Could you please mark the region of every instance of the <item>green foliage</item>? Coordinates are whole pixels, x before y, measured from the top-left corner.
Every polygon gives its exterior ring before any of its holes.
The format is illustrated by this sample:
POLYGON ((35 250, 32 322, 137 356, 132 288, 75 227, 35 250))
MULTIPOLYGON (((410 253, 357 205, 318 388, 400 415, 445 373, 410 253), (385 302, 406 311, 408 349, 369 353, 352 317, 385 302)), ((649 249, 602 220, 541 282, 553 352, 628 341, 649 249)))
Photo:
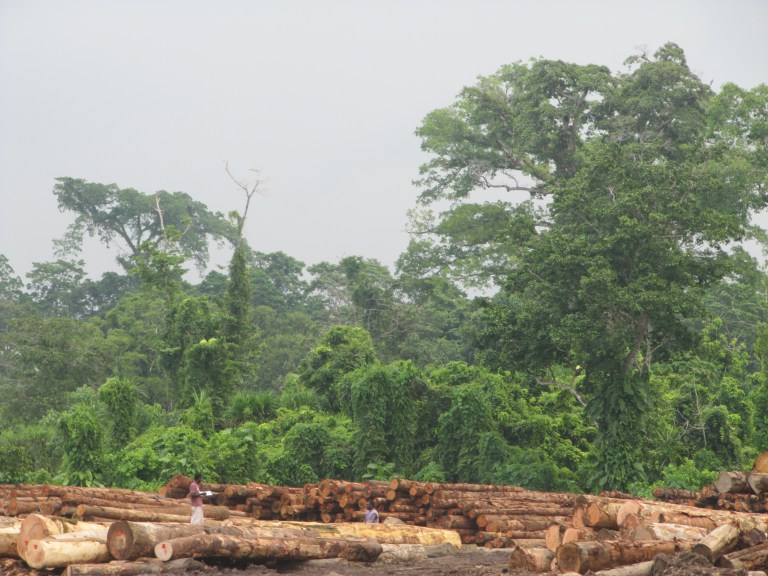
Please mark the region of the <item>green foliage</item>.
POLYGON ((99 389, 99 398, 106 406, 109 416, 110 431, 112 442, 117 446, 123 446, 134 436, 137 430, 137 414, 139 401, 136 388, 132 382, 115 378, 109 378, 99 389))
POLYGON ((99 485, 105 451, 105 438, 106 432, 103 421, 98 416, 93 408, 84 404, 77 404, 69 410, 61 414, 59 420, 59 429, 64 447, 64 456, 61 479, 63 484, 67 485, 88 486, 99 485))
POLYGON ((226 411, 225 419, 229 426, 236 427, 247 422, 263 423, 274 418, 279 399, 275 393, 267 391, 260 391, 258 392, 237 392, 231 399, 226 411))
POLYGON ((580 486, 577 481, 577 476, 573 470, 560 466, 549 457, 538 450, 516 447, 509 447, 509 452, 505 459, 494 466, 493 474, 490 481, 502 485, 516 485, 531 490, 535 490, 555 492, 581 492, 580 486))
POLYGON ((376 357, 370 336, 364 329, 344 326, 335 326, 324 335, 321 345, 312 350, 302 362, 299 371, 300 380, 304 385, 317 391, 321 397, 325 406, 335 411, 339 406, 339 401, 334 391, 334 385, 346 374, 358 368, 372 364, 376 361, 376 357))

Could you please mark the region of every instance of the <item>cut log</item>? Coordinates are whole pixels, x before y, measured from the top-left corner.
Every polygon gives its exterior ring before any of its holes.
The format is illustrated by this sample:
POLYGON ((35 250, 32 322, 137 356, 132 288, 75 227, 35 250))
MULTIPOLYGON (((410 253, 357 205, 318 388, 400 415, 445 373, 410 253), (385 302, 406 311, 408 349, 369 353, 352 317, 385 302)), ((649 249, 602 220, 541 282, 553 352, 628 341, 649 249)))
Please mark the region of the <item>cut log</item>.
POLYGON ((255 560, 274 559, 297 560, 332 558, 343 556, 348 559, 370 561, 375 559, 382 551, 381 545, 374 540, 310 538, 299 537, 288 539, 251 537, 245 538, 215 534, 206 534, 173 539, 159 543, 155 548, 155 555, 162 560, 167 561, 172 559, 190 557, 244 559, 255 560))
POLYGON ((67 519, 49 517, 36 514, 30 514, 22 521, 19 536, 17 542, 17 554, 22 559, 26 559, 26 547, 31 540, 39 540, 52 535, 81 531, 96 530, 106 527, 100 523, 73 522, 67 519))
POLYGON ((591 528, 577 528, 566 528, 563 534, 562 544, 578 541, 591 541, 596 539, 596 531, 591 528))
POLYGON ((117 560, 134 560, 141 557, 149 557, 154 555, 154 546, 164 540, 204 533, 205 527, 201 525, 174 523, 158 523, 123 521, 119 521, 111 524, 108 530, 107 539, 108 548, 112 557, 117 560))
POLYGON ((551 568, 552 562, 555 558, 555 554, 546 548, 525 548, 521 546, 515 546, 512 550, 509 561, 509 568, 538 573, 549 572, 551 568))
POLYGON ((758 455, 752 468, 752 472, 764 473, 768 473, 768 451, 763 451, 758 455))
POLYGON ((547 549, 553 552, 556 552, 557 548, 562 544, 563 536, 567 526, 561 523, 553 522, 546 529, 544 538, 547 549))
POLYGON ((595 572, 606 569, 650 560, 659 554, 673 554, 691 547, 692 543, 680 542, 646 541, 638 542, 624 541, 600 542, 571 542, 563 545, 558 549, 556 556, 559 569, 564 572, 576 572, 583 574, 589 570, 595 572))
POLYGON ((731 524, 743 531, 756 528, 765 532, 768 525, 768 516, 755 514, 682 507, 685 512, 672 512, 666 511, 659 514, 658 521, 704 527, 711 530, 722 524, 731 524))
POLYGON ((616 521, 619 528, 623 528, 626 518, 631 515, 639 515, 643 507, 641 503, 637 500, 628 500, 622 504, 616 514, 616 521))
POLYGON ((647 540, 672 541, 676 540, 697 541, 706 535, 708 531, 705 528, 683 525, 664 523, 645 523, 639 525, 630 532, 629 539, 638 541, 647 540))
POLYGON ((587 527, 600 529, 601 528, 618 529, 617 514, 622 505, 626 504, 626 502, 612 502, 602 503, 597 501, 593 501, 586 506, 584 520, 587 527))
POLYGON ((67 566, 62 576, 139 576, 155 574, 182 574, 188 572, 204 571, 205 565, 199 561, 189 558, 170 561, 164 563, 156 558, 145 558, 140 561, 132 562, 123 562, 119 561, 100 564, 79 564, 67 566))
POLYGON ((13 524, 5 525, 0 526, 0 557, 18 557, 17 544, 20 532, 20 523, 13 524))
POLYGON ((768 543, 764 543, 753 547, 728 553, 718 558, 716 564, 718 567, 751 570, 768 565, 768 543))
POLYGON ((768 492, 768 473, 763 473, 753 472, 748 475, 747 479, 750 489, 755 493, 753 494, 761 495, 768 492))
MULTIPOLYGON (((132 509, 116 508, 97 506, 91 506, 82 504, 77 507, 76 514, 78 518, 84 519, 97 518, 105 518, 115 520, 125 520, 151 522, 169 522, 188 523, 190 520, 190 515, 180 514, 170 514, 162 512, 145 509, 132 509)), ((208 507, 204 506, 204 514, 208 507)))
POLYGON ((724 524, 711 531, 694 546, 693 552, 704 557, 712 563, 715 563, 721 555, 729 553, 735 548, 738 543, 740 532, 738 528, 729 524, 724 524))
POLYGON ((751 492, 748 481, 748 475, 746 472, 738 471, 723 471, 719 473, 715 483, 718 492, 723 493, 747 493, 751 492))
POLYGON ((31 540, 26 548, 26 561, 31 567, 39 569, 61 568, 71 564, 108 562, 111 558, 106 542, 107 528, 98 531, 70 533, 50 536, 40 540, 31 540))

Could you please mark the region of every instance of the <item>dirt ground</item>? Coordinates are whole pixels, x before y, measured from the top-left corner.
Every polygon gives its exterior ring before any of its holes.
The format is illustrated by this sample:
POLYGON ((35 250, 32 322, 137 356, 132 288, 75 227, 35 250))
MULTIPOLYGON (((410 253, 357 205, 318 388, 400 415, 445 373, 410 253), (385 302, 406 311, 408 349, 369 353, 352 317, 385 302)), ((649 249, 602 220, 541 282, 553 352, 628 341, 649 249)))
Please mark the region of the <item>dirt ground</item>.
MULTIPOLYGON (((342 560, 322 560, 272 566, 252 565, 239 568, 209 566, 206 571, 197 572, 194 576, 263 576, 279 574, 294 576, 497 576, 535 576, 523 571, 509 569, 508 559, 512 549, 489 550, 482 548, 470 546, 454 553, 405 561, 389 561, 383 559, 373 563, 359 563, 342 560)), ((746 571, 714 568, 704 557, 691 553, 682 553, 674 556, 660 555, 654 560, 653 576, 746 576, 746 571)))

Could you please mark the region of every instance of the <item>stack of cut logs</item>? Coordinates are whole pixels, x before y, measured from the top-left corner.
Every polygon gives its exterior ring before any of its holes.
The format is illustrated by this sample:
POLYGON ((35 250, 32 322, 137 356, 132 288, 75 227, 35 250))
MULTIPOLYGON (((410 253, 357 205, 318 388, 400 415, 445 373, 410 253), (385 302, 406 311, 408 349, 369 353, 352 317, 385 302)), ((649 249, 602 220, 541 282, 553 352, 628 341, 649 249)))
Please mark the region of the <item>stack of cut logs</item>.
POLYGON ((668 489, 655 491, 656 500, 645 500, 614 492, 596 496, 534 491, 512 486, 425 483, 407 479, 357 482, 328 479, 298 488, 251 483, 244 485, 203 483, 201 489, 214 494, 205 500, 205 526, 189 525, 190 507, 187 498, 190 478, 177 474, 155 494, 122 489, 68 487, 47 485, 0 485, 0 573, 4 563, 24 561, 34 568, 66 568, 69 575, 84 573, 117 575, 188 569, 197 565, 189 559, 216 557, 239 559, 289 558, 294 559, 339 557, 370 560, 390 546, 446 544, 457 548, 464 544, 509 549, 510 567, 536 572, 602 572, 621 566, 628 576, 648 576, 651 561, 656 554, 694 551, 718 565, 754 570, 768 568, 768 517, 756 504, 764 501, 768 492, 768 470, 759 469, 760 458, 751 472, 722 471, 714 485, 695 492, 668 489), (366 503, 373 500, 385 524, 373 527, 363 523, 366 503), (111 563, 119 559, 121 568, 111 563))

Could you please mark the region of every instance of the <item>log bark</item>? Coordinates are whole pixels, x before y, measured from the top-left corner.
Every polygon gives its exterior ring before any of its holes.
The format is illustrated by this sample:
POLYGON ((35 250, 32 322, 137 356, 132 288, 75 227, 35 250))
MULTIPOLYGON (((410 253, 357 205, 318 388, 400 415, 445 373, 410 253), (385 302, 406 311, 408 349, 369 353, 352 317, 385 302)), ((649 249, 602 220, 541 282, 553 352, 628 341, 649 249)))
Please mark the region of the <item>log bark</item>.
POLYGON ((646 523, 638 525, 635 529, 630 532, 629 539, 638 541, 647 540, 672 541, 676 540, 697 541, 704 537, 708 533, 707 529, 698 527, 665 523, 646 523))
POLYGON ((146 558, 141 561, 131 562, 112 562, 100 564, 80 564, 67 566, 62 576, 139 576, 155 574, 171 574, 176 573, 181 574, 194 571, 204 571, 205 565, 199 561, 189 558, 170 561, 165 563, 156 558, 146 558))
POLYGON ((254 560, 273 559, 299 560, 341 557, 343 553, 349 559, 361 560, 356 554, 367 557, 365 561, 372 561, 383 551, 380 543, 370 540, 352 540, 300 537, 288 539, 251 537, 246 538, 214 534, 206 534, 173 539, 159 543, 155 548, 155 555, 165 561, 178 558, 191 557, 244 559, 254 560))
POLYGON ((525 548, 521 546, 515 546, 512 551, 509 561, 509 568, 538 573, 549 572, 553 561, 555 557, 554 553, 546 548, 525 548))
POLYGON ((583 574, 589 570, 594 572, 623 565, 634 564, 652 559, 659 554, 672 554, 690 548, 692 543, 652 541, 634 542, 626 541, 594 542, 571 542, 563 545, 558 549, 556 556, 559 569, 564 572, 576 572, 583 574))
POLYGON ((31 567, 39 569, 46 569, 66 567, 71 564, 108 562, 111 558, 106 542, 107 528, 98 531, 73 533, 50 536, 40 540, 31 540, 26 548, 26 561, 31 567))
POLYGON ((740 535, 739 528, 729 524, 725 524, 717 527, 696 543, 692 551, 704 557, 712 563, 715 563, 721 555, 729 553, 737 546, 740 535))
POLYGON ((723 555, 716 561, 716 566, 726 568, 732 568, 750 570, 768 565, 768 543, 763 543, 756 546, 733 552, 723 555))
POLYGON ((751 491, 748 482, 748 474, 741 471, 721 471, 715 481, 715 485, 718 492, 723 493, 747 493, 751 491))
POLYGON ((682 507, 685 512, 667 511, 660 513, 657 521, 706 527, 711 530, 722 524, 732 524, 743 531, 756 528, 765 532, 768 525, 768 515, 734 512, 682 507))

